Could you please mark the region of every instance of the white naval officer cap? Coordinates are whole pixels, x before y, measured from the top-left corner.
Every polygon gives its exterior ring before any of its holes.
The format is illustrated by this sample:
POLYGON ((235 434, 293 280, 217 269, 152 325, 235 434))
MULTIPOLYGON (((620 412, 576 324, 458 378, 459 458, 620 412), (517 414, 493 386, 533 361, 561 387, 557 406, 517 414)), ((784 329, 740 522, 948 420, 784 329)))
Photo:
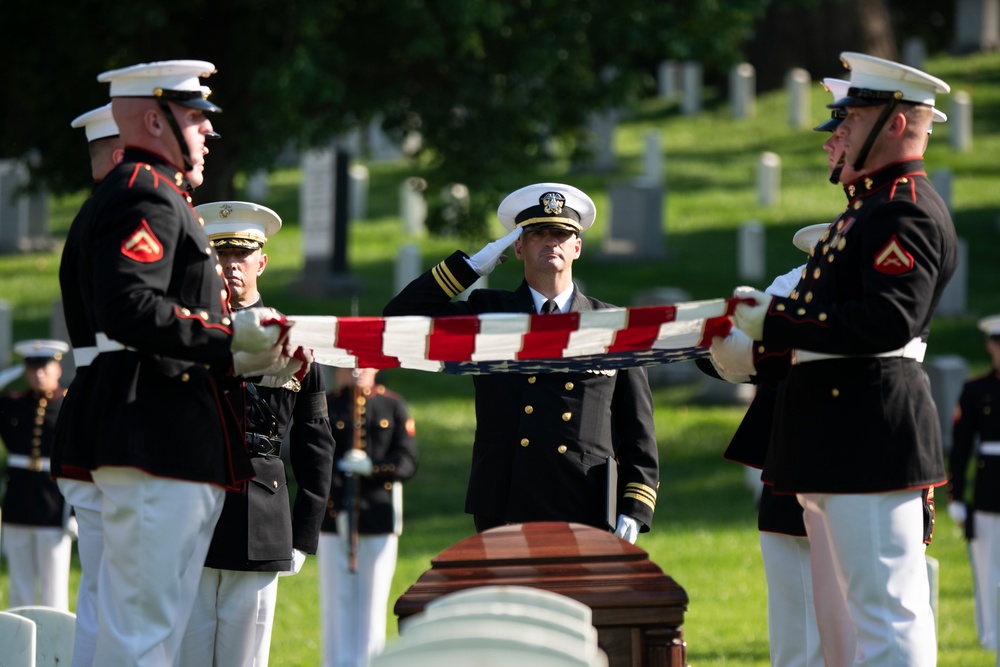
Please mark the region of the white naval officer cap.
POLYGON ((992 339, 1000 338, 1000 315, 992 315, 979 320, 977 327, 992 339))
POLYGON ((31 339, 17 342, 14 346, 15 352, 22 356, 26 362, 46 363, 53 360, 60 361, 65 354, 70 350, 69 346, 66 342, 52 339, 31 339))
POLYGON ((497 215, 502 225, 508 230, 512 230, 519 225, 526 231, 550 229, 563 229, 579 234, 591 227, 596 217, 596 208, 591 198, 576 187, 567 184, 546 182, 529 185, 513 192, 506 196, 498 207, 497 215))
POLYGON ((235 201, 219 201, 196 206, 195 211, 204 223, 204 228, 214 248, 234 248, 261 249, 268 239, 281 229, 281 219, 272 209, 251 202, 235 201))
POLYGON ((221 112, 221 108, 207 100, 212 91, 200 83, 200 77, 208 77, 216 71, 215 66, 210 62, 198 60, 170 60, 148 63, 142 63, 119 69, 107 71, 98 75, 97 81, 110 83, 110 97, 150 97, 167 100, 183 106, 201 109, 208 112, 221 112))
POLYGON ((840 58, 845 68, 850 71, 850 87, 845 95, 833 101, 827 108, 863 106, 880 106, 894 98, 900 101, 935 107, 935 94, 950 92, 950 86, 940 79, 910 66, 857 52, 842 52, 840 58))
POLYGON ((78 116, 71 123, 71 128, 84 128, 88 143, 101 139, 120 135, 119 129, 112 115, 112 104, 108 103, 78 116))
POLYGON ((804 252, 809 253, 829 227, 828 223, 821 223, 803 227, 795 232, 793 236, 793 243, 796 247, 804 252))

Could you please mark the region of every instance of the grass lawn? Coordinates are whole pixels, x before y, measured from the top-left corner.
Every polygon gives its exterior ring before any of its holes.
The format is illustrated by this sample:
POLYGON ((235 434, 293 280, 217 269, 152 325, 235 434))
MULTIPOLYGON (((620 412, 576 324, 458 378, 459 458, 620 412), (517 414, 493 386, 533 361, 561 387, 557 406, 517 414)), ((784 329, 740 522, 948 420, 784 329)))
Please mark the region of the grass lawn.
MULTIPOLYGON (((790 239, 798 227, 832 219, 844 206, 843 192, 825 182, 825 155, 819 148, 825 135, 787 127, 786 95, 780 92, 759 97, 755 119, 734 121, 724 105, 709 108, 696 118, 681 117, 675 106, 654 99, 640 103, 616 134, 618 168, 612 173, 579 172, 557 163, 550 171, 523 175, 523 182, 563 179, 592 194, 599 210, 576 272, 588 293, 620 305, 631 305, 638 291, 658 286, 682 287, 695 299, 725 297, 740 281, 736 274, 736 229, 747 220, 760 220, 767 229, 767 275, 777 275, 802 262, 790 239), (668 192, 664 207, 668 258, 655 262, 601 260, 598 250, 608 219, 608 187, 639 175, 645 132, 661 132, 668 192), (756 203, 753 174, 757 158, 764 149, 777 152, 783 161, 781 205, 764 209, 756 203)), ((705 405, 698 401, 699 386, 668 386, 654 389, 662 483, 653 531, 640 537, 638 545, 688 592, 691 601, 684 626, 691 666, 768 665, 766 593, 756 528, 756 513, 740 467, 723 461, 720 455, 742 417, 743 408, 705 405)), ((936 319, 929 354, 958 354, 968 359, 975 373, 989 366, 975 320, 1000 311, 1000 264, 997 260, 1000 208, 997 156, 1000 152, 1000 54, 930 59, 926 69, 972 95, 975 107, 974 151, 959 154, 948 148, 949 125, 937 126, 927 156, 929 172, 949 167, 954 175, 953 205, 959 236, 968 243, 968 306, 965 315, 936 319)), ((406 517, 392 597, 393 601, 426 570, 433 555, 473 532, 471 518, 462 513, 474 426, 471 379, 398 370, 384 372, 381 380, 406 397, 417 423, 421 452, 419 473, 406 487, 406 517)), ((426 269, 458 247, 474 252, 479 245, 450 239, 411 238, 404 235, 398 214, 398 184, 417 170, 401 163, 370 165, 369 217, 351 225, 348 255, 352 272, 364 282, 357 304, 360 315, 378 314, 392 293, 393 261, 402 243, 417 243, 426 269)), ((970 570, 962 536, 945 511, 942 497, 935 539, 927 554, 940 561, 939 665, 943 667, 984 667, 995 664, 995 655, 978 647, 974 628, 970 570)), ((320 277, 302 275, 302 242, 298 224, 298 171, 286 168, 271 174, 268 204, 282 215, 286 227, 267 245, 271 260, 261 286, 266 302, 289 314, 349 314, 352 304, 347 297, 309 297, 296 284, 320 277)), ((53 302, 58 299, 58 252, 0 257, 0 298, 13 304, 15 339, 48 335, 53 302)), ((319 652, 318 574, 312 558, 297 577, 283 578, 270 660, 276 667, 317 664, 319 652)), ((84 194, 53 199, 51 210, 54 234, 63 236, 84 194)), ((515 287, 522 275, 514 260, 490 276, 491 287, 515 287)), ((827 94, 814 86, 812 104, 817 123, 826 117, 827 94)), ((7 596, 6 569, 0 570, 0 596, 7 596)), ((391 635, 396 625, 389 609, 391 635)), ((502 233, 494 221, 490 233, 502 233)))

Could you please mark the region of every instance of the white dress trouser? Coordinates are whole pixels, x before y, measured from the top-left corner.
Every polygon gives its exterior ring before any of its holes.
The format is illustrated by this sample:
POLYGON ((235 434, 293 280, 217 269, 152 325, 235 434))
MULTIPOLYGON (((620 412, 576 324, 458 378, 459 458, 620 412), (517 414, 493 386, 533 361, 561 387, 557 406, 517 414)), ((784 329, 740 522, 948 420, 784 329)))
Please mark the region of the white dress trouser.
POLYGON ((807 537, 761 531, 760 544, 767 584, 768 624, 771 666, 776 667, 824 667, 813 597, 809 542, 807 537))
POLYGON ((224 490, 214 485, 154 477, 135 468, 103 467, 93 471, 93 478, 102 495, 102 514, 104 545, 98 580, 98 630, 94 665, 128 665, 132 667, 168 667, 172 665, 183 636, 214 529, 223 508, 224 490))
POLYGON ((923 539, 923 510, 922 491, 917 489, 874 494, 799 494, 809 538, 818 623, 827 667, 858 665, 869 667, 935 667, 937 654, 936 627, 930 603, 930 593, 923 539), (845 602, 849 619, 837 613, 826 614, 819 606, 826 597, 837 597, 845 602), (856 637, 856 653, 848 656, 846 650, 852 631, 856 637))
POLYGON ((78 525, 77 545, 81 568, 81 575, 77 598, 73 659, 70 667, 93 667, 97 633, 97 585, 104 541, 101 513, 101 491, 94 483, 60 478, 58 485, 66 501, 73 507, 78 525))
POLYGON ((382 652, 385 644, 387 605, 397 558, 398 536, 394 534, 360 535, 357 572, 350 573, 345 541, 338 534, 323 532, 320 537, 317 555, 320 577, 322 632, 322 667, 367 667, 371 658, 382 652))
POLYGON ((1000 584, 1000 514, 988 512, 975 511, 973 516, 975 532, 975 538, 970 542, 970 547, 978 607, 981 617, 980 643, 991 650, 997 651, 997 597, 1000 584))
POLYGON ((11 607, 26 606, 38 604, 68 611, 68 596, 69 574, 72 546, 71 539, 62 527, 43 527, 12 524, 3 524, 3 538, 8 560, 10 594, 9 601, 11 607))
POLYGON ((253 572, 225 570, 205 567, 202 572, 197 595, 175 665, 179 667, 267 667, 278 585, 278 572, 253 572))

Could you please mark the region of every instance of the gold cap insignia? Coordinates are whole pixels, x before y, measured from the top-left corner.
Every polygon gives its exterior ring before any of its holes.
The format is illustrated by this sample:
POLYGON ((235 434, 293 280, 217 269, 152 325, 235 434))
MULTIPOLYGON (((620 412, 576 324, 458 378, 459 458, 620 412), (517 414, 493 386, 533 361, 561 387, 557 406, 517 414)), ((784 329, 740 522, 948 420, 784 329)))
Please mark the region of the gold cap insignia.
POLYGON ((545 214, 556 215, 562 214, 561 213, 566 200, 563 194, 556 192, 548 192, 539 197, 539 203, 543 206, 545 214))
POLYGON ((228 204, 224 204, 220 209, 219 214, 221 218, 226 218, 233 212, 233 208, 228 204))

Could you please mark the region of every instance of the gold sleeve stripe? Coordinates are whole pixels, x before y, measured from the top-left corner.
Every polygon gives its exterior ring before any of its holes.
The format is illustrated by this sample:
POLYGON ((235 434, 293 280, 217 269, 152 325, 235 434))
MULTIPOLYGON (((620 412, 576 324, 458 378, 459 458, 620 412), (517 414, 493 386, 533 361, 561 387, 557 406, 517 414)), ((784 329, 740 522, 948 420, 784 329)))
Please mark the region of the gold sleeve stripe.
POLYGON ((647 496, 631 492, 627 492, 623 494, 623 498, 632 498, 648 506, 653 509, 655 509, 655 501, 651 501, 647 496))
POLYGON ((656 490, 644 484, 637 482, 631 482, 626 484, 626 490, 631 490, 638 493, 644 493, 650 495, 653 500, 655 501, 657 494, 656 490))
POLYGON ((436 281, 449 298, 452 298, 464 290, 447 267, 445 262, 441 262, 432 269, 432 274, 436 281))

